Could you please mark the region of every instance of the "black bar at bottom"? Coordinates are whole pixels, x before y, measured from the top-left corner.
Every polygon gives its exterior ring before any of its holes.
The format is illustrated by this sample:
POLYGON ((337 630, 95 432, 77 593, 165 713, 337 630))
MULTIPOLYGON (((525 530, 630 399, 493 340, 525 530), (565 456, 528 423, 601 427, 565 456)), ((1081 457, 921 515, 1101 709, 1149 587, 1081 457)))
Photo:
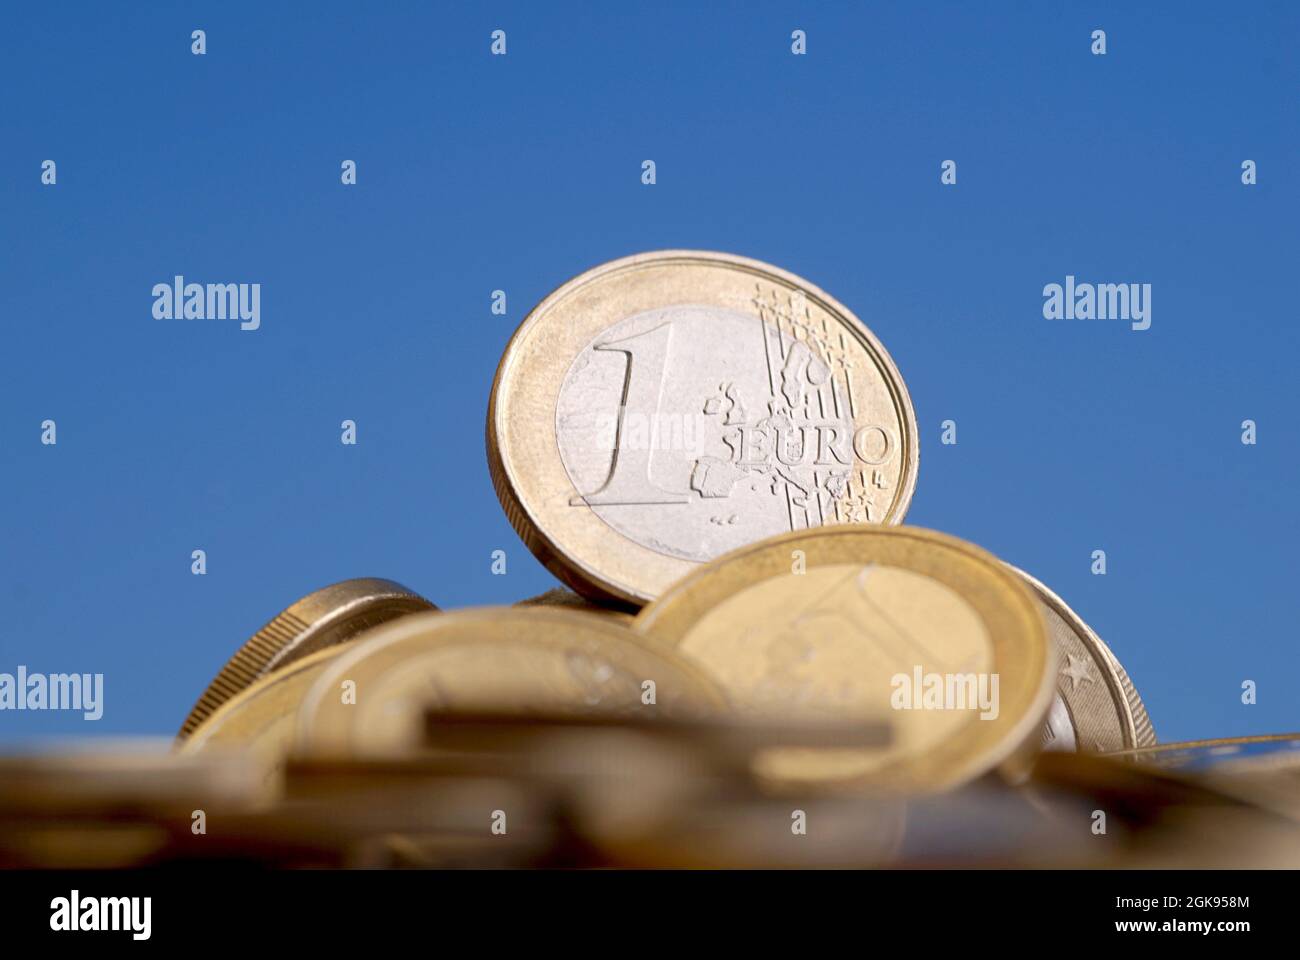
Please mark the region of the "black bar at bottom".
POLYGON ((962 944, 980 951, 1013 937, 1022 945, 1041 938, 1047 947, 1104 941, 1183 945, 1192 940, 1227 946, 1258 935, 1286 935, 1295 923, 1296 873, 1284 871, 987 871, 809 872, 455 871, 261 871, 211 866, 197 870, 0 872, 0 934, 6 946, 28 943, 74 944, 80 948, 150 943, 207 948, 258 944, 338 949, 347 943, 392 952, 409 948, 445 950, 561 948, 589 953, 684 949, 705 942, 770 950, 779 943, 804 944, 801 952, 911 945, 919 951, 962 944))

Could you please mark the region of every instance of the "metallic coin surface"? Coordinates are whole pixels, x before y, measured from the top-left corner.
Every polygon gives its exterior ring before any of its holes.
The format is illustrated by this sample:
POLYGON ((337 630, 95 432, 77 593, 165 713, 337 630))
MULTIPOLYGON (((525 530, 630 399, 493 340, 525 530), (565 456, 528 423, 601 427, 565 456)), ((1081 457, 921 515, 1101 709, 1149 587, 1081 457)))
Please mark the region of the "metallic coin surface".
POLYGON ((314 682, 331 662, 351 645, 347 644, 328 647, 297 660, 262 678, 224 703, 186 739, 178 741, 177 748, 183 755, 210 750, 225 752, 236 750, 244 752, 262 768, 265 789, 275 790, 294 742, 296 716, 305 697, 314 682))
POLYGON ((67 749, 0 756, 0 816, 18 811, 53 816, 71 811, 104 813, 182 809, 197 797, 207 797, 210 804, 226 807, 250 803, 257 797, 256 768, 235 754, 177 757, 166 741, 153 738, 122 741, 111 740, 67 749))
POLYGON ((769 869, 866 868, 887 865, 896 858, 903 839, 906 821, 906 805, 900 797, 878 798, 872 801, 817 797, 799 801, 805 821, 818 827, 803 834, 792 830, 791 804, 772 797, 688 799, 664 811, 662 819, 644 826, 638 831, 616 832, 591 828, 592 842, 622 867, 684 869, 769 869))
POLYGON ((340 582, 309 594, 280 613, 253 635, 224 666, 195 704, 179 731, 179 738, 187 737, 222 704, 257 680, 292 662, 320 650, 349 640, 371 627, 410 613, 437 609, 429 601, 395 582, 374 578, 360 578, 340 582))
POLYGON ((239 755, 176 756, 163 739, 98 741, 34 753, 0 757, 0 869, 103 869, 141 866, 167 846, 169 825, 188 831, 194 809, 201 808, 215 817, 257 809, 267 801, 258 767, 239 755))
POLYGON ((506 607, 475 609, 406 618, 377 629, 327 668, 308 694, 298 717, 296 743, 305 753, 332 754, 378 754, 408 751, 425 740, 425 709, 501 710, 520 713, 566 711, 668 719, 717 713, 725 707, 725 697, 699 669, 668 652, 654 649, 631 629, 606 616, 562 609, 506 607))
POLYGON ((1300 822, 1300 732, 1165 744, 1149 748, 1123 751, 1110 756, 1162 774, 1192 778, 1210 788, 1300 822))
POLYGON ((1196 772, 1208 770, 1243 770, 1248 768, 1256 770, 1290 768, 1300 765, 1300 732, 1269 735, 1261 735, 1170 743, 1138 749, 1118 751, 1111 756, 1169 770, 1196 772))
POLYGON ((842 525, 785 535, 732 552, 679 582, 638 614, 634 627, 698 663, 726 689, 736 714, 789 715, 886 720, 892 725, 893 744, 878 751, 781 751, 772 755, 765 773, 777 781, 869 782, 900 790, 943 789, 1009 762, 1011 766, 1033 747, 1050 702, 1056 661, 1037 605, 1027 588, 996 558, 957 538, 917 528, 842 525))
POLYGON ((623 608, 595 603, 570 590, 563 588, 556 588, 517 602, 515 606, 540 606, 573 609, 609 616, 624 622, 630 623, 634 615, 623 608))
POLYGON ((879 341, 850 311, 816 286, 779 268, 742 257, 698 251, 662 251, 604 263, 559 287, 531 312, 514 335, 497 370, 488 413, 487 446, 493 483, 511 522, 532 551, 561 579, 586 595, 642 605, 703 562, 767 536, 839 523, 901 523, 915 488, 918 458, 917 429, 911 401, 899 372, 879 341))
POLYGON ((1042 735, 1043 749, 1106 752, 1154 745, 1156 738, 1148 714, 1130 679, 1108 646, 1060 597, 1035 578, 1016 567, 1009 565, 1030 586, 1041 603, 1048 631, 1060 654, 1056 693, 1042 735))

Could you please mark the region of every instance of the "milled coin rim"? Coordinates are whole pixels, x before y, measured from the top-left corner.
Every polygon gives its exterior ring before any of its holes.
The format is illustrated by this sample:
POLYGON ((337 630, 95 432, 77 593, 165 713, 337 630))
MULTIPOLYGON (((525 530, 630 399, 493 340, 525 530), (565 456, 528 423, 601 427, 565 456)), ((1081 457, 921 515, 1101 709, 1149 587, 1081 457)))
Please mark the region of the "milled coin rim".
POLYGON ((388 579, 366 577, 335 582, 301 597, 259 628, 225 663, 195 703, 177 733, 177 738, 183 740, 191 735, 226 702, 260 679, 316 651, 351 639, 366 629, 410 613, 437 610, 436 605, 403 585, 388 579))
POLYGON ((355 725, 339 712, 320 709, 325 699, 337 697, 341 680, 354 680, 360 690, 365 680, 400 668, 400 661, 413 651, 401 649, 405 644, 418 643, 423 651, 445 643, 463 644, 465 639, 456 632, 468 625, 480 624, 499 627, 504 621, 520 630, 519 639, 553 646, 564 641, 551 638, 540 640, 527 634, 527 626, 547 623, 603 633, 614 650, 629 643, 650 657, 662 660, 690 683, 704 707, 726 714, 730 705, 720 685, 694 662, 646 642, 630 626, 607 616, 584 611, 539 607, 487 606, 406 617, 373 630, 321 674, 303 698, 298 714, 294 742, 296 751, 306 755, 328 756, 349 753, 355 745, 355 725))
MULTIPOLYGON (((1114 653, 1099 635, 1056 593, 1037 578, 1011 563, 1006 565, 1023 578, 1038 594, 1043 603, 1058 615, 1077 636, 1100 670, 1119 719, 1124 746, 1120 749, 1130 749, 1154 745, 1156 741, 1154 731, 1145 707, 1131 681, 1126 685, 1121 674, 1123 669, 1114 653)), ((1083 746, 1078 716, 1065 692, 1060 691, 1076 733, 1076 744, 1083 746)))
MULTIPOLYGON (((964 555, 985 576, 1016 635, 1001 632, 983 616, 988 600, 967 595, 926 569, 917 571, 950 587, 974 607, 989 630, 996 670, 1003 675, 1010 669, 1024 669, 1028 692, 1018 716, 1001 725, 1002 735, 981 746, 982 735, 971 736, 985 724, 999 724, 1001 719, 973 721, 939 747, 911 757, 904 757, 863 777, 861 781, 902 790, 950 789, 997 768, 1013 778, 1023 774, 1055 691, 1057 658, 1040 606, 1030 589, 999 558, 977 546, 954 536, 914 526, 836 525, 803 531, 794 531, 751 544, 721 556, 680 581, 639 613, 632 628, 675 650, 696 622, 738 590, 729 567, 757 555, 770 555, 789 571, 790 549, 803 548, 807 564, 814 565, 813 540, 829 540, 838 551, 846 546, 837 542, 860 538, 885 538, 885 543, 912 541, 964 555), (964 741, 976 740, 968 752, 963 752, 964 741), (1037 677, 1029 658, 1037 656, 1037 677)), ((833 561, 818 558, 817 566, 860 561, 856 554, 833 561)), ((771 578, 764 576, 747 578, 749 587, 771 578)), ((916 569, 891 558, 887 565, 916 569)))
MULTIPOLYGON (((634 254, 597 265, 557 286, 530 311, 508 342, 493 380, 487 413, 486 440, 489 470, 496 493, 512 526, 528 548, 548 570, 579 593, 600 600, 613 600, 639 607, 654 599, 653 593, 617 581, 576 558, 555 541, 538 515, 539 507, 526 504, 521 488, 522 479, 500 448, 503 431, 498 425, 500 399, 525 340, 558 304, 597 280, 649 265, 660 266, 676 262, 735 268, 802 290, 807 298, 843 322, 845 330, 856 337, 879 369, 901 423, 900 449, 901 471, 895 495, 881 525, 902 524, 915 491, 919 467, 919 436, 914 407, 901 372, 877 336, 849 309, 818 286, 789 271, 757 259, 716 251, 670 249, 634 254)), ((557 444, 553 450, 555 468, 564 470, 557 444)), ((569 361, 555 371, 560 382, 569 369, 569 361)), ((679 559, 685 576, 695 564, 679 559)), ((649 549, 628 540, 632 547, 652 553, 649 549)))
MULTIPOLYGON (((255 701, 267 690, 305 671, 314 669, 338 656, 350 647, 356 641, 350 641, 318 650, 262 677, 225 702, 195 729, 188 738, 176 742, 176 751, 182 755, 201 751, 210 738, 218 731, 229 716, 255 701)), ((427 614, 413 614, 410 616, 424 616, 427 614)))

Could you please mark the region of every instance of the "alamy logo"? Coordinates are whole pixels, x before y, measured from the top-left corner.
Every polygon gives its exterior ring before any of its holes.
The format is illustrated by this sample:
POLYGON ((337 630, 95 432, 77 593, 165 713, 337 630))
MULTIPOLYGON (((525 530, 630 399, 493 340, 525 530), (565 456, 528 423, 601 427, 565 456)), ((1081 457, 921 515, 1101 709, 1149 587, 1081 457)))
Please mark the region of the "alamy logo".
POLYGON ((78 890, 73 889, 69 897, 58 897, 51 900, 50 929, 54 931, 129 931, 135 940, 148 940, 151 935, 151 897, 81 897, 78 890))
POLYGON ((1074 275, 1067 275, 1064 285, 1051 283, 1043 288, 1043 316, 1047 319, 1114 319, 1130 321, 1133 330, 1145 331, 1151 326, 1151 307, 1152 285, 1148 283, 1104 283, 1100 284, 1084 283, 1076 284, 1074 275))
POLYGON ((925 673, 920 665, 915 665, 911 674, 897 673, 891 679, 891 707, 896 710, 980 710, 980 720, 995 720, 1000 713, 999 696, 1000 674, 972 673, 925 673))
POLYGON ((51 674, 29 673, 24 665, 18 665, 16 674, 0 673, 0 710, 63 710, 82 711, 86 720, 99 720, 103 713, 103 674, 51 674))
POLYGON ((620 405, 615 413, 600 413, 595 418, 599 435, 611 439, 608 449, 614 452, 649 450, 683 451, 696 456, 703 455, 706 448, 707 429, 710 424, 709 415, 714 410, 706 404, 704 414, 646 413, 620 405))
POLYGON ((240 330, 257 330, 260 326, 260 283, 241 283, 213 284, 186 283, 183 276, 176 275, 172 284, 158 283, 152 289, 154 319, 240 319, 240 330))

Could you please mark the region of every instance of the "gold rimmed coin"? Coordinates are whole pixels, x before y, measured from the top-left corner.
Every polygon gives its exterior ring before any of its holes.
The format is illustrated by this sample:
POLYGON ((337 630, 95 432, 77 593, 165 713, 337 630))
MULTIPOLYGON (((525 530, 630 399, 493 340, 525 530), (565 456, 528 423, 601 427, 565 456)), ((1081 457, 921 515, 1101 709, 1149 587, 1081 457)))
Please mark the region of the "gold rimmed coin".
POLYGON ((425 741, 425 709, 502 710, 518 713, 568 711, 654 719, 711 715, 724 709, 725 697, 698 668, 669 652, 655 650, 628 627, 604 615, 559 609, 505 607, 475 609, 405 618, 375 630, 322 672, 305 699, 297 721, 296 745, 305 754, 368 755, 408 751, 425 741))
POLYGON ((1018 774, 1036 742, 1052 693, 1056 659, 1037 604, 1025 585, 1003 563, 979 548, 950 536, 916 528, 843 525, 781 536, 732 552, 681 581, 640 612, 633 627, 701 666, 725 688, 738 715, 888 719, 893 744, 876 751, 778 751, 768 757, 763 772, 778 783, 868 783, 906 792, 950 788, 1001 765, 1018 774))
POLYGON ((665 251, 632 256, 598 266, 560 286, 528 315, 508 345, 496 374, 488 412, 487 443, 490 473, 508 517, 526 544, 557 576, 585 595, 641 605, 661 594, 671 583, 725 552, 779 533, 843 523, 901 524, 915 487, 918 461, 917 425, 907 388, 883 345, 846 307, 812 284, 779 268, 740 256, 698 251, 665 251))
POLYGON ((1152 746, 1157 740, 1148 713, 1130 678, 1108 646, 1059 596, 1034 577, 1008 564, 1032 588, 1042 605, 1048 631, 1060 655, 1056 691, 1042 735, 1044 749, 1106 752, 1152 746))
POLYGON ((340 582, 316 591, 297 601, 258 630, 229 660, 200 697, 183 723, 178 735, 182 739, 189 736, 224 703, 259 679, 282 667, 322 649, 348 641, 369 628, 410 613, 437 609, 432 603, 397 583, 379 578, 360 578, 340 582))
POLYGON ((223 752, 239 751, 254 759, 261 769, 266 790, 278 790, 279 782, 294 741, 296 716, 308 691, 327 666, 350 645, 338 645, 319 650, 287 665, 255 682, 225 702, 184 740, 178 741, 177 748, 181 754, 190 754, 212 750, 223 752))

